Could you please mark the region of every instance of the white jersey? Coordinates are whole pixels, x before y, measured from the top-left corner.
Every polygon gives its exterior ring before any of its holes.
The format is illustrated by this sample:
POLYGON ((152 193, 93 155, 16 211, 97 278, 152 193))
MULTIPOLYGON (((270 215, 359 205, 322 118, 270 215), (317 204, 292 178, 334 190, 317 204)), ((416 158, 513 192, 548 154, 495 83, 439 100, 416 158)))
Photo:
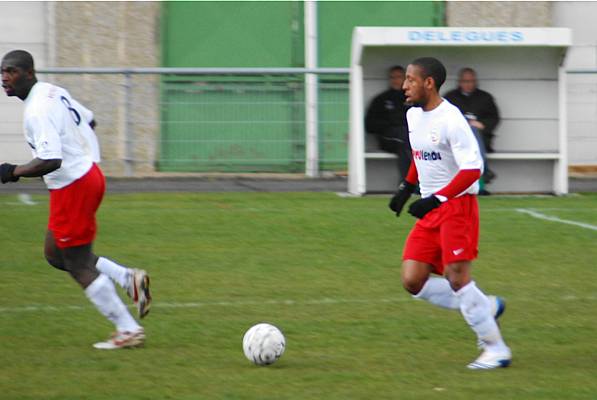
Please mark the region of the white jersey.
MULTIPOLYGON (((409 136, 413 158, 417 169, 421 194, 423 198, 428 197, 448 185, 461 169, 484 169, 478 143, 468 123, 458 108, 444 99, 442 103, 434 109, 426 112, 421 107, 412 107, 407 112, 407 119, 409 130, 409 136)), ((479 190, 478 181, 457 196, 464 194, 477 194, 479 190)))
POLYGON ((93 119, 93 113, 72 98, 66 90, 57 86, 43 82, 37 82, 33 87, 25 100, 24 121, 24 130, 26 139, 32 150, 33 157, 44 160, 53 159, 62 159, 61 167, 43 177, 48 189, 58 189, 66 186, 78 179, 88 172, 94 162, 100 162, 99 147, 95 133, 89 124, 93 119))

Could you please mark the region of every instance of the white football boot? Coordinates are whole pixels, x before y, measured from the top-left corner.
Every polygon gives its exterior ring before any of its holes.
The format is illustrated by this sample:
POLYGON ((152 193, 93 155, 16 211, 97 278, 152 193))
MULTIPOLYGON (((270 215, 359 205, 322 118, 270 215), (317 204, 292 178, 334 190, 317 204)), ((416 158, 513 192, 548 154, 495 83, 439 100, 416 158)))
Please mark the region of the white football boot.
POLYGON ((141 328, 135 332, 117 332, 113 333, 107 341, 95 343, 93 346, 94 348, 104 350, 109 350, 125 348, 129 348, 142 347, 145 342, 145 334, 143 328, 141 328))
POLYGON ((146 271, 138 269, 132 269, 132 273, 129 274, 129 284, 127 290, 128 296, 132 299, 134 304, 137 306, 139 318, 144 318, 149 313, 152 299, 150 292, 150 280, 146 271))
POLYGON ((509 348, 504 346, 503 350, 497 352, 493 351, 485 350, 474 362, 470 363, 467 367, 474 370, 488 369, 503 368, 508 367, 511 363, 512 357, 511 352, 509 348))

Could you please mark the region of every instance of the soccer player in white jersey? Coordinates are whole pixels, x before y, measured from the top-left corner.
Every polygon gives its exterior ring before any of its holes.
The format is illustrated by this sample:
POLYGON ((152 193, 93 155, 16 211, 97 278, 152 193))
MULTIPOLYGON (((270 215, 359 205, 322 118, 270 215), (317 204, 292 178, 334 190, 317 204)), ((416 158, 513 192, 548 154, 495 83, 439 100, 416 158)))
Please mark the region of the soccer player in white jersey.
POLYGON ((126 268, 104 257, 99 257, 91 251, 96 232, 95 214, 101 203, 105 189, 105 179, 99 167, 99 148, 93 128, 95 124, 92 112, 73 99, 65 89, 48 83, 36 81, 33 57, 27 51, 15 50, 6 54, 1 61, 2 86, 8 96, 16 96, 25 102, 24 127, 26 141, 32 149, 33 159, 28 164, 18 165, 4 163, 0 165, 0 176, 2 183, 15 182, 21 177, 43 177, 50 193, 50 214, 45 243, 45 256, 49 264, 56 268, 67 271, 84 290, 86 295, 99 311, 115 325, 116 331, 108 341, 96 343, 94 347, 100 349, 113 349, 142 346, 145 340, 145 330, 136 322, 117 294, 112 279, 124 288, 137 306, 140 318, 144 317, 149 311, 151 300, 148 275, 142 270, 126 268))
POLYGON ((472 261, 476 258, 478 251, 479 217, 477 194, 479 189, 478 180, 482 173, 483 164, 477 142, 467 122, 458 109, 439 95, 439 90, 446 77, 446 70, 439 60, 427 56, 414 61, 407 67, 406 78, 403 86, 408 103, 415 105, 406 113, 413 158, 409 172, 391 201, 389 206, 398 216, 419 182, 421 198, 411 203, 408 212, 418 219, 408 236, 403 253, 402 280, 405 289, 415 297, 445 308, 458 309, 477 336, 479 345, 483 351, 477 359, 467 366, 471 369, 490 369, 508 366, 511 362, 511 351, 502 338, 496 319, 503 310, 504 305, 500 298, 486 296, 476 285, 471 276, 472 261))

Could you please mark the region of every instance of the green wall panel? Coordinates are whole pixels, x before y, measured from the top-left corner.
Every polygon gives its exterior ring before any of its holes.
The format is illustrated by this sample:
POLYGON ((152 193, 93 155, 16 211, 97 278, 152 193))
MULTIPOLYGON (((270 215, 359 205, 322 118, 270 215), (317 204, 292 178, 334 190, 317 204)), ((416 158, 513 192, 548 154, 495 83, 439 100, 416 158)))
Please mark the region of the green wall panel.
POLYGON ((295 61, 295 57, 302 58, 302 33, 298 31, 300 26, 302 4, 295 2, 280 2, 225 1, 221 2, 163 2, 163 44, 163 65, 170 67, 291 67, 295 61))
POLYGON ((443 2, 419 1, 324 1, 318 2, 319 56, 319 66, 324 67, 348 67, 350 62, 350 49, 353 27, 358 26, 437 26, 443 24, 443 2))

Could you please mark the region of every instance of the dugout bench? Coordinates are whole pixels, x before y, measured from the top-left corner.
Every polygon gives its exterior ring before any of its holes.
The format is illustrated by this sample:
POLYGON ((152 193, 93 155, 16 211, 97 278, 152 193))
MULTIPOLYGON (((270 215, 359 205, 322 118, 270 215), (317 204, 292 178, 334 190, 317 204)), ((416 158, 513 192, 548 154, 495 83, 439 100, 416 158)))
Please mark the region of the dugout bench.
POLYGON ((501 122, 495 132, 494 147, 496 152, 487 154, 490 167, 498 176, 486 189, 496 193, 547 193, 564 194, 568 192, 566 118, 566 77, 563 67, 567 47, 571 45, 570 29, 560 28, 406 28, 356 27, 353 33, 350 90, 349 176, 348 192, 356 195, 395 191, 399 180, 396 156, 376 149, 375 139, 364 132, 364 116, 371 99, 387 87, 387 68, 397 64, 405 66, 417 57, 432 56, 442 60, 449 74, 441 90, 442 94, 456 86, 457 73, 463 67, 471 67, 478 72, 479 87, 493 95, 501 113, 501 122))

